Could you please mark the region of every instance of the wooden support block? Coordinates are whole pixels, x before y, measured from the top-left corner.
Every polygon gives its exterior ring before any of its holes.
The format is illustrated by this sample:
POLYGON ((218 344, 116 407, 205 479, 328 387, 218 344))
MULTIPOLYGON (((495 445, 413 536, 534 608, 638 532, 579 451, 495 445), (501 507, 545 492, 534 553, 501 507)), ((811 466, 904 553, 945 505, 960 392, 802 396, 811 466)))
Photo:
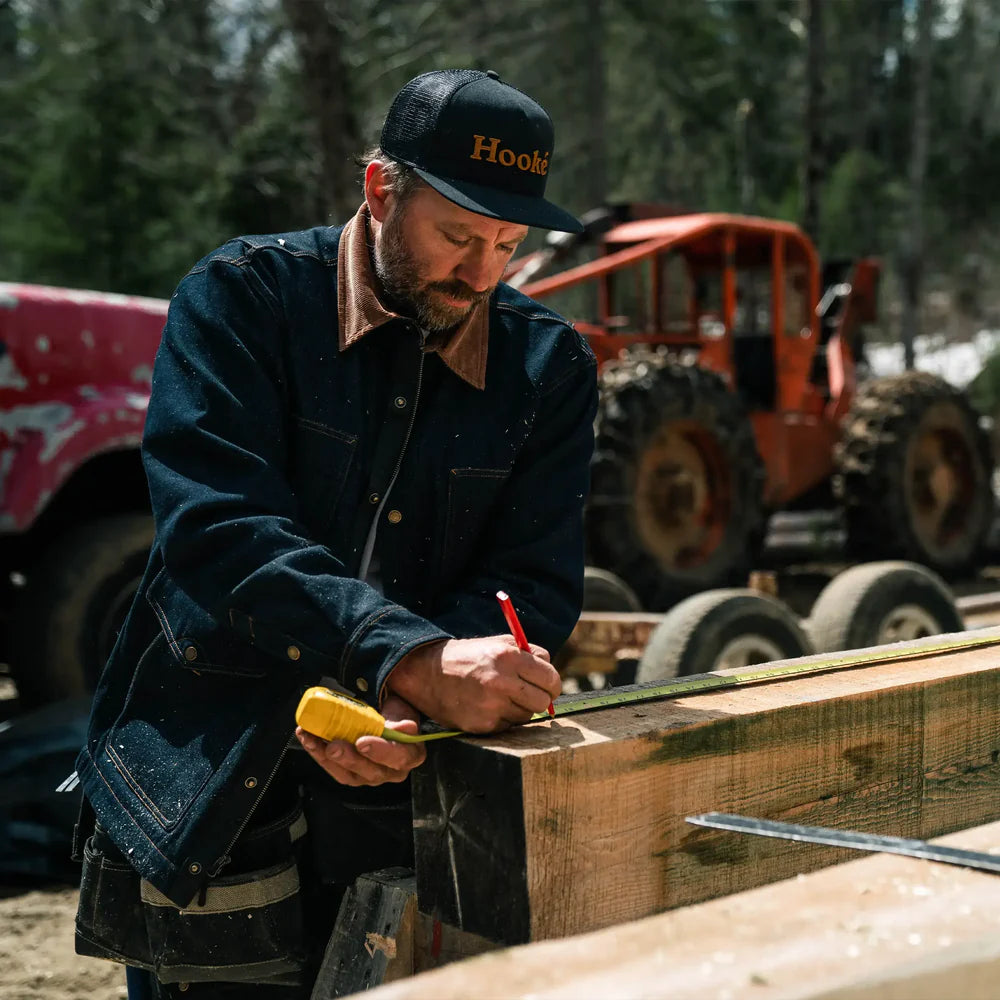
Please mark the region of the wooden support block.
POLYGON ((415 877, 410 869, 393 868, 367 874, 358 878, 345 894, 310 1000, 333 1000, 492 950, 502 947, 496 943, 450 926, 417 911, 415 877))
MULTIPOLYGON (((519 1000, 581 1000, 597 996, 605 1000, 705 1000, 711 998, 777 1000, 996 1000, 1000 978, 1000 877, 994 874, 890 855, 849 854, 857 860, 783 882, 584 935, 508 949, 465 961, 375 990, 370 1000, 519 1000)), ((941 839, 944 844, 1000 854, 1000 822, 941 839)), ((777 841, 791 858, 805 847, 777 841)))
POLYGON ((345 894, 312 994, 312 1000, 331 1000, 414 974, 415 969, 414 954, 414 926, 416 911, 415 878, 409 869, 392 868, 359 877, 345 894))
POLYGON ((757 886, 845 860, 845 851, 815 845, 790 851, 779 842, 694 828, 684 822, 687 815, 716 811, 925 839, 1000 816, 1000 648, 991 647, 913 658, 911 643, 899 645, 900 659, 832 673, 671 700, 630 705, 536 723, 494 738, 458 740, 432 747, 428 763, 413 776, 417 887, 420 910, 460 929, 509 944, 577 934, 757 886))

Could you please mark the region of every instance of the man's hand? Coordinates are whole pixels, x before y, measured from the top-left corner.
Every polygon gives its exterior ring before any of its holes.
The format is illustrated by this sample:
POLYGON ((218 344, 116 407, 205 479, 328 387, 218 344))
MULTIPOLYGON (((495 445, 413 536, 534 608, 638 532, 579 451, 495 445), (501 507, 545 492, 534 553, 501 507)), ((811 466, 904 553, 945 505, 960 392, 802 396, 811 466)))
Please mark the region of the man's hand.
POLYGON ((561 680, 544 647, 532 645, 531 652, 519 650, 513 638, 506 634, 484 638, 447 640, 417 648, 402 659, 387 679, 387 686, 442 725, 477 733, 493 732, 527 721, 533 714, 544 711, 561 690, 561 680))
MULTIPOLYGON (((339 783, 351 786, 371 786, 406 780, 409 772, 426 760, 426 750, 423 744, 408 744, 392 742, 376 736, 361 736, 354 745, 344 740, 326 741, 299 728, 295 732, 303 747, 316 762, 339 783)), ((418 733, 418 714, 412 706, 396 695, 390 693, 380 708, 389 728, 412 734, 418 733)))

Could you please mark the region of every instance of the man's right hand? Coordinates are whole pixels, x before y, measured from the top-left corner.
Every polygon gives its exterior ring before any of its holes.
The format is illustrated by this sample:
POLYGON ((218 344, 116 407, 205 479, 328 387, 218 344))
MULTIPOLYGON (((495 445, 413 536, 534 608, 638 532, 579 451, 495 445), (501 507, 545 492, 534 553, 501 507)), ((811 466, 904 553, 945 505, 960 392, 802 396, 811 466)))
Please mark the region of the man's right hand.
POLYGON ((519 650, 513 638, 507 635, 469 639, 455 639, 433 643, 415 649, 399 662, 388 678, 387 686, 441 725, 476 733, 492 732, 525 722, 535 713, 544 712, 561 691, 561 679, 544 648, 532 645, 530 652, 519 650))

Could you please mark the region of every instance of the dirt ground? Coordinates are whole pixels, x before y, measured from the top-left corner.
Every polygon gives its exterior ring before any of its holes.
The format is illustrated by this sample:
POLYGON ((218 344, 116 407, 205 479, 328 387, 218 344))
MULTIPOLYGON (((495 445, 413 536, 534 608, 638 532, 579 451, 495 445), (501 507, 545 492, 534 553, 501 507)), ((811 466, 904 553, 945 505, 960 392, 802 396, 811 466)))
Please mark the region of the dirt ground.
POLYGON ((76 906, 77 890, 67 888, 31 889, 22 887, 0 889, 0 996, 5 1000, 123 1000, 126 996, 123 969, 111 963, 77 956, 73 946, 73 923, 76 906))
MULTIPOLYGON (((46 887, 24 884, 0 886, 0 1000, 123 1000, 126 996, 123 969, 111 963, 77 956, 74 951, 73 928, 77 896, 77 890, 63 886, 46 887)), ((16 703, 14 686, 8 678, 0 676, 0 718, 9 718, 16 703)))

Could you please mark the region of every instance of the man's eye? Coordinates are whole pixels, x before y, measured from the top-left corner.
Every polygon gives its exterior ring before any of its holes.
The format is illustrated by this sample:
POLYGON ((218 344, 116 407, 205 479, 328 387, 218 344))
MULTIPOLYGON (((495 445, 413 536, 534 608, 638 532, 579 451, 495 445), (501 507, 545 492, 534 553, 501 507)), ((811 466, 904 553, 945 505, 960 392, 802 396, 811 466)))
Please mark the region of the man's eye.
POLYGON ((458 238, 446 233, 444 233, 445 238, 451 243, 456 246, 461 247, 467 246, 470 241, 466 238, 458 238))
POLYGON ((517 245, 501 245, 497 248, 504 253, 511 254, 517 249, 517 245))

